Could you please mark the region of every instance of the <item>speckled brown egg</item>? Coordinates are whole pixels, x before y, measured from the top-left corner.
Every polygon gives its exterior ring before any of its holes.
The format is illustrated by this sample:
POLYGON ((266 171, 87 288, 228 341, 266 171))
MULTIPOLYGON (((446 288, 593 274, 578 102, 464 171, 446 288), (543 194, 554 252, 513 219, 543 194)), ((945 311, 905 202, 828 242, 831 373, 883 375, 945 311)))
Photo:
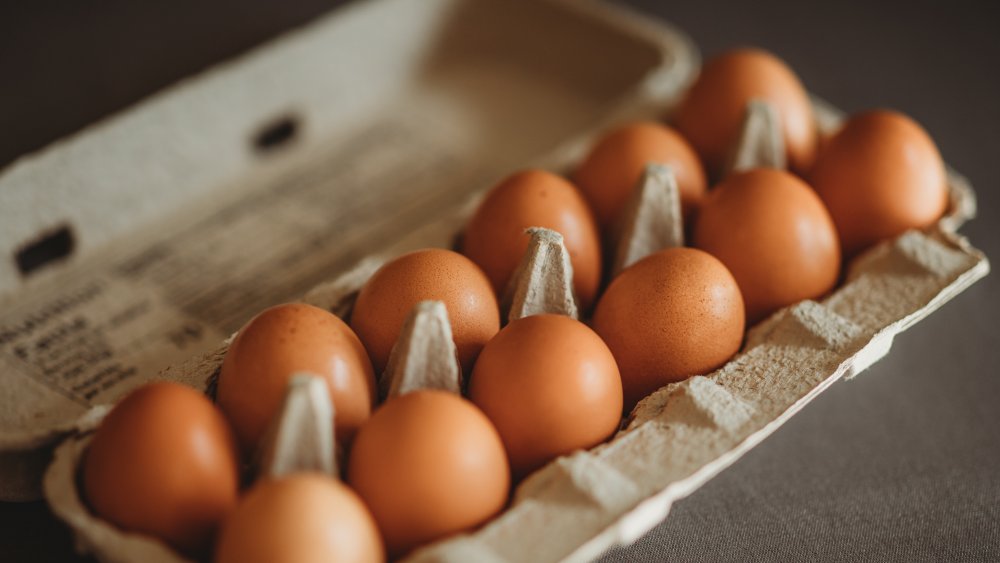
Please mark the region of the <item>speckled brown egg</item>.
POLYGON ((561 233, 572 262, 574 289, 582 307, 588 310, 596 297, 602 270, 600 239, 595 220, 585 200, 576 188, 565 179, 542 170, 525 170, 509 176, 490 191, 466 226, 463 243, 463 253, 480 266, 489 278, 497 295, 502 296, 512 275, 521 261, 528 246, 530 236, 524 232, 529 227, 544 227, 561 233))
POLYGON ((384 548, 374 520, 360 498, 345 485, 321 474, 302 473, 276 479, 265 479, 255 484, 224 523, 215 552, 215 563, 324 563, 328 562, 361 563, 377 563, 385 560, 384 548))
POLYGON ((841 256, 836 230, 828 212, 816 193, 804 182, 788 172, 770 169, 755 169, 731 175, 711 191, 701 211, 695 228, 694 245, 721 260, 731 272, 741 290, 746 310, 747 323, 753 324, 782 307, 807 299, 819 298, 833 288, 838 278, 841 256))
POLYGON ((702 164, 687 140, 671 127, 656 122, 634 122, 619 127, 605 134, 590 151, 575 172, 574 179, 591 206, 603 231, 608 231, 618 219, 639 179, 648 163, 668 164, 674 172, 680 192, 682 208, 686 217, 690 217, 706 192, 706 178, 702 164))
POLYGON ((924 129, 909 117, 893 111, 877 110, 854 115, 826 144, 809 176, 814 187, 827 206, 839 233, 845 254, 851 256, 880 241, 898 236, 908 229, 928 227, 937 221, 946 210, 948 199, 945 168, 937 147, 924 129))
POLYGON ((808 96, 798 77, 782 60, 767 52, 756 49, 734 49, 712 58, 704 65, 698 78, 687 93, 674 118, 675 125, 687 138, 701 157, 710 173, 718 174, 735 146, 745 115, 747 103, 753 99, 770 102, 779 115, 789 163, 794 170, 801 172, 808 170, 815 158, 818 140, 817 129, 813 112, 808 96))
POLYGON ((599 336, 583 323, 563 315, 533 315, 513 321, 498 333, 485 347, 474 369, 469 388, 470 399, 493 421, 503 441, 515 476, 523 476, 556 457, 600 444, 617 430, 622 412, 622 384, 614 357, 599 336))
POLYGON ((190 555, 200 554, 209 547, 222 520, 236 506, 239 484, 236 440, 224 417, 204 394, 176 383, 158 382, 140 387, 121 400, 102 421, 88 447, 83 463, 82 482, 86 500, 95 513, 103 519, 127 531, 151 535, 190 555))
POLYGON ((276 306, 261 312, 242 328, 228 349, 218 379, 217 402, 233 425, 245 453, 252 453, 281 404, 289 381, 296 372, 306 372, 325 378, 335 407, 334 425, 337 438, 342 443, 349 443, 357 429, 369 417, 375 398, 375 382, 371 364, 362 344, 347 324, 328 311, 303 303, 290 303, 276 306))
POLYGON ((349 460, 347 480, 363 499, 375 518, 392 558, 404 555, 416 547, 481 525, 501 511, 507 500, 510 483, 508 464, 501 440, 488 418, 470 402, 455 394, 436 390, 419 390, 391 399, 378 409, 357 436, 349 460))
POLYGON ((709 373, 726 362, 740 348, 744 327, 744 304, 735 279, 722 262, 701 250, 679 247, 657 252, 637 262, 620 273, 611 283, 599 301, 593 319, 593 326, 612 352, 620 370, 624 392, 625 409, 630 409, 644 396, 668 383, 682 380, 694 375, 709 373))
POLYGON ((477 265, 463 255, 445 249, 424 249, 403 255, 385 264, 372 276, 359 293, 351 319, 351 324, 368 351, 377 373, 381 373, 386 367, 389 355, 407 317, 418 302, 426 300, 438 300, 445 304, 463 372, 469 374, 475 360, 483 346, 499 330, 500 322, 498 303, 489 279, 477 265))

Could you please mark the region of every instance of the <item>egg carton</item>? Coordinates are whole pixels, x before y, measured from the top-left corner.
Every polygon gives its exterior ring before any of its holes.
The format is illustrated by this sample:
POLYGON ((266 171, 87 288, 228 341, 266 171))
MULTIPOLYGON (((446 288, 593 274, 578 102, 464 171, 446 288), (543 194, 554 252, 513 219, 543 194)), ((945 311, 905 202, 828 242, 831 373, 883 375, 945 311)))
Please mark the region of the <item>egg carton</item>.
MULTIPOLYGON (((510 508, 477 531, 420 548, 406 558, 412 561, 583 561, 597 556, 609 547, 630 542, 666 517, 673 502, 687 495, 755 445, 835 380, 854 377, 890 350, 893 336, 987 273, 989 262, 950 229, 975 210, 970 190, 953 175, 949 213, 934 227, 923 232, 911 231, 860 256, 850 264, 844 283, 821 302, 807 300, 783 309, 749 330, 742 350, 719 370, 665 386, 640 401, 612 441, 559 458, 529 476, 516 488, 510 508)), ((338 478, 331 420, 334 411, 321 379, 293 377, 286 400, 255 459, 258 473, 282 475, 300 470, 319 471, 338 478)), ((80 498, 76 479, 91 432, 106 411, 99 407, 76 435, 58 448, 44 483, 54 512, 71 526, 82 546, 108 561, 149 560, 184 561, 156 540, 122 532, 90 513, 80 498)), ((379 383, 382 398, 430 387, 462 394, 461 373, 445 307, 440 301, 419 302, 403 327, 379 383)), ((534 314, 553 313, 578 318, 570 256, 559 233, 543 228, 528 228, 529 246, 500 303, 507 322, 534 314)), ((656 250, 684 244, 679 188, 669 167, 651 163, 638 183, 617 227, 619 238, 612 271, 622 269, 656 250)), ((776 112, 765 104, 750 102, 741 136, 732 153, 729 171, 784 164, 776 112)), ((357 292, 385 259, 369 258, 347 274, 310 291, 303 300, 349 319, 357 292)), ((183 379, 201 381, 211 396, 228 343, 215 352, 181 368, 183 379)), ((835 113, 819 104, 826 134, 836 125, 835 113)), ((478 197, 450 224, 464 225, 478 197)), ((562 171, 572 170, 572 163, 563 163, 562 171)))
MULTIPOLYGON (((408 561, 572 561, 592 559, 611 546, 633 541, 666 516, 673 502, 689 494, 756 444, 837 379, 854 377, 887 352, 894 336, 988 272, 988 262, 961 238, 941 226, 961 221, 954 213, 972 209, 961 188, 952 191, 958 205, 932 230, 908 233, 868 252, 851 264, 845 283, 822 302, 805 301, 782 310, 750 330, 741 352, 718 371, 665 386, 642 400, 627 419, 625 428, 606 444, 558 459, 528 477, 516 490, 511 507, 480 530, 416 550, 408 561)), ((91 514, 80 499, 76 476, 91 433, 107 410, 100 406, 81 422, 78 434, 59 447, 45 480, 47 498, 58 516, 73 528, 82 546, 107 561, 184 561, 156 540, 120 531, 91 514)), ((329 398, 322 383, 293 379, 290 392, 260 455, 261 471, 275 476, 302 469, 336 475, 329 398)), ((384 396, 430 387, 461 393, 460 372, 444 306, 436 301, 420 303, 405 325, 380 383, 384 396)), ((539 312, 578 316, 572 292, 572 267, 559 233, 536 228, 523 263, 505 298, 508 321, 539 312)), ((342 277, 311 290, 304 300, 348 318, 355 295, 384 259, 372 257, 342 277)), ((210 395, 228 345, 178 368, 186 380, 201 381, 210 395)), ((621 244, 634 259, 663 245, 659 242, 636 256, 633 250, 659 226, 639 221, 653 205, 636 206, 628 215, 641 226, 621 244)), ((670 175, 653 166, 635 193, 644 194, 672 184, 670 175)), ((672 211, 653 223, 679 224, 680 212, 676 189, 667 191, 672 211)), ((637 201, 658 201, 641 194, 637 201)))
MULTIPOLYGON (((833 382, 854 377, 889 351, 893 337, 988 272, 988 262, 964 240, 943 226, 961 222, 959 215, 972 209, 966 189, 953 184, 951 213, 927 232, 912 231, 867 252, 851 263, 844 284, 821 302, 807 300, 784 309, 749 330, 742 350, 719 370, 665 386, 640 401, 613 440, 594 448, 559 458, 527 477, 516 489, 510 507, 480 529, 415 550, 407 561, 582 561, 592 559, 613 545, 630 543, 666 517, 673 502, 687 495, 753 447, 833 382)), ((185 561, 157 540, 119 530, 91 514, 79 497, 77 476, 86 446, 107 407, 98 407, 80 424, 79 433, 58 448, 45 480, 46 495, 55 513, 72 527, 82 548, 107 561, 185 561)), ((333 409, 324 384, 317 378, 296 377, 258 456, 259 471, 273 476, 308 469, 337 477, 331 420, 333 409)), ((461 393, 461 374, 446 312, 441 302, 421 302, 407 320, 380 381, 382 395, 392 396, 425 387, 461 393)), ((508 321, 537 313, 579 315, 572 289, 572 265, 560 234, 534 227, 529 247, 503 301, 508 321)), ((617 263, 623 267, 664 246, 679 245, 680 195, 669 171, 653 164, 639 183, 629 209, 617 263)), ((348 318, 358 290, 385 260, 371 257, 343 276, 313 289, 303 300, 348 318)), ((177 368, 186 380, 200 381, 211 396, 228 343, 216 351, 177 368)), ((738 153, 760 140, 742 141, 738 153)), ((773 138, 770 127, 758 139, 773 138)))
MULTIPOLYGON (((462 201, 470 185, 487 187, 501 175, 526 164, 567 172, 606 126, 631 118, 658 118, 669 112, 698 66, 697 51, 684 35, 667 25, 594 2, 504 2, 500 0, 375 0, 346 8, 220 69, 176 87, 37 156, 27 158, 0 174, 0 241, 19 244, 41 233, 43 242, 60 242, 66 234, 51 223, 66 216, 77 230, 74 256, 25 281, 11 264, 28 265, 33 243, 17 252, 17 261, 0 263, 0 287, 6 312, 38 293, 60 296, 31 321, 40 324, 73 319, 70 310, 90 293, 53 293, 52 287, 74 287, 81 266, 170 232, 194 200, 214 209, 247 193, 245 183, 261 185, 329 157, 328 137, 373 151, 352 157, 374 171, 386 166, 382 145, 352 136, 351 118, 381 115, 387 101, 372 93, 397 89, 402 110, 391 118, 428 128, 429 137, 402 144, 409 152, 447 138, 460 158, 445 161, 463 187, 437 201, 462 201), (482 147, 466 126, 504 130, 506 120, 559 147, 555 149, 504 133, 482 147), (527 85, 511 99, 489 98, 496 85, 474 71, 484 56, 508 86, 527 85), (364 65, 345 61, 339 76, 319 71, 313 63, 360 49, 370 54, 364 65), (267 146, 294 131, 299 124, 298 143, 271 153, 267 146), (469 65, 435 58, 435 45, 455 57, 470 56, 469 65), (515 47, 482 38, 515 35, 522 40, 515 47), (476 175, 461 167, 467 159, 487 162, 476 175), (231 142, 249 135, 261 155, 231 142), (600 103, 582 104, 570 94, 587 91, 600 103), (520 123, 503 110, 534 110, 520 123), (517 75, 519 65, 539 65, 536 74, 517 75), (600 82, 587 78, 594 68, 609 70, 600 82), (286 118, 290 104, 306 125, 286 118), (573 89, 553 84, 552 75, 571 82, 573 89), (431 87, 409 87, 399 76, 431 87), (211 190, 213 203, 197 199, 211 190)), ((665 517, 672 505, 750 449, 834 380, 853 377, 888 351, 894 336, 988 273, 988 260, 954 231, 976 212, 973 193, 962 177, 949 172, 950 208, 938 225, 881 245, 852 261, 843 284, 827 298, 791 306, 749 330, 743 350, 719 371, 665 387, 642 400, 616 438, 594 449, 558 459, 521 483, 507 511, 478 531, 418 550, 412 560, 585 560, 612 545, 632 541, 665 517)), ((45 478, 46 495, 55 513, 74 529, 79 547, 105 560, 175 561, 177 555, 157 542, 113 528, 90 515, 76 489, 75 475, 89 435, 112 401, 151 376, 127 375, 85 400, 67 400, 71 392, 49 381, 61 394, 39 384, 39 377, 7 354, 20 336, 0 322, 0 495, 7 499, 32 497, 53 444, 62 441, 45 478)), ((305 300, 346 317, 356 291, 386 257, 411 248, 450 245, 473 203, 451 205, 385 246, 386 225, 368 229, 359 222, 339 242, 361 241, 330 268, 337 272, 350 260, 384 248, 349 272, 306 293, 305 300)), ((154 359, 136 366, 174 364, 155 377, 182 381, 212 393, 211 382, 227 345, 180 363, 183 353, 143 341, 154 359)), ((780 160, 767 107, 751 109, 732 167, 780 160)), ((642 215, 652 207, 672 208, 668 176, 653 170, 621 231, 657 232, 642 215)), ((656 237, 625 236, 618 267, 658 246, 677 243, 683 231, 668 220, 656 237)), ((207 350, 230 331, 203 326, 200 334, 180 333, 191 347, 207 350)), ((94 307, 108 309, 142 287, 113 285, 119 291, 94 307)), ((839 114, 815 99, 820 126, 829 132, 839 114)), ((524 287, 519 307, 553 306, 524 287)), ((139 269, 158 257, 148 251, 124 266, 139 269)), ((323 463, 330 458, 318 445, 312 458, 291 463, 323 463)), ((558 246, 541 247, 538 258, 559 258, 558 246)), ((441 179, 406 176, 426 190, 441 179)), ((152 320, 164 326, 177 321, 171 310, 152 320)), ((210 237, 221 253, 243 251, 210 237)), ((276 272, 297 273, 275 258, 276 272)), ((270 459, 289 459, 277 450, 270 459)), ((307 248, 317 258, 323 249, 307 248)))

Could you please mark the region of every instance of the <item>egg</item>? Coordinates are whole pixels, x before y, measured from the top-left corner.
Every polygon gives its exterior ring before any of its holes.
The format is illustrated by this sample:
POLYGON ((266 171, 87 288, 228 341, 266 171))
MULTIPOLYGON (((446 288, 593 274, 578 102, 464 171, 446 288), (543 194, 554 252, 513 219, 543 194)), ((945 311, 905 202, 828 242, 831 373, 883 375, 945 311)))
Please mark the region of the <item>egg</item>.
POLYGON ((619 426, 623 403, 621 379, 612 353, 598 335, 583 323, 564 315, 532 315, 513 321, 499 332, 485 347, 474 369, 469 388, 470 398, 494 423, 502 439, 515 476, 523 476, 556 457, 599 444, 615 432, 619 426))
POLYGON ((575 171, 574 178, 593 209, 602 230, 608 231, 619 218, 647 164, 654 163, 669 165, 673 171, 679 188, 684 215, 689 218, 706 192, 706 178, 702 163, 686 139, 669 126, 653 122, 634 122, 619 127, 607 133, 598 141, 575 171))
POLYGON ((682 380, 697 374, 707 374, 725 363, 740 348, 744 327, 744 304, 736 281, 723 263, 704 251, 677 246, 651 254, 624 270, 612 281, 599 301, 592 321, 594 329, 614 355, 622 378, 625 408, 630 409, 643 397, 665 384, 682 380))
POLYGON ((562 234, 573 265, 573 287, 583 309, 589 309, 596 297, 602 272, 601 243, 594 217, 584 198, 570 182, 556 175, 540 170, 525 170, 510 176, 490 190, 466 226, 463 242, 463 253, 484 270, 498 295, 502 296, 512 275, 520 263, 527 249, 530 236, 524 232, 528 227, 546 227, 562 234))
POLYGON ((850 118, 826 144, 809 176, 812 184, 828 208, 839 233, 845 254, 851 256, 882 240, 893 238, 907 230, 925 228, 936 222, 947 209, 948 197, 945 167, 936 145, 924 129, 909 117, 894 111, 877 110, 858 114, 850 118))
POLYGON ((403 255, 382 266, 368 281, 360 291, 351 317, 351 324, 367 350, 377 373, 384 371, 391 351, 409 314, 418 302, 426 300, 438 300, 445 304, 463 372, 469 374, 475 360, 483 346, 500 328, 499 306, 490 281, 479 267, 463 255, 445 249, 424 249, 403 255))
POLYGON ((332 561, 350 563, 377 563, 385 560, 384 548, 373 518, 358 496, 345 485, 321 474, 299 473, 277 479, 265 479, 255 484, 223 524, 215 552, 215 563, 320 563, 332 561))
POLYGON ((369 507, 381 531, 391 558, 404 555, 416 547, 481 525, 502 510, 508 498, 510 478, 507 460, 500 437, 488 418, 470 402, 453 393, 434 390, 418 390, 391 399, 378 409, 357 435, 348 463, 347 480, 369 507))
POLYGON ((237 448, 235 438, 224 417, 205 395, 195 390, 175 383, 159 382, 145 385, 130 393, 116 405, 101 422, 88 446, 82 465, 82 484, 86 501, 98 516, 124 530, 153 536, 188 554, 198 554, 209 547, 222 520, 236 506, 239 484, 237 448))
POLYGON ((705 64, 700 74, 685 96, 674 117, 674 123, 678 130, 687 137, 711 173, 719 173, 729 157, 739 136, 748 102, 753 99, 769 102, 779 115, 789 165, 795 170, 801 172, 808 170, 815 158, 818 141, 817 127, 808 95, 798 77, 782 60, 767 52, 756 49, 735 49, 716 56, 705 64))
POLYGON ((296 372, 307 372, 324 378, 329 388, 335 412, 334 426, 337 439, 343 444, 349 443, 355 432, 370 414, 375 398, 375 382, 371 364, 362 344, 347 324, 328 311, 303 303, 288 303, 267 309, 249 321, 239 332, 226 353, 218 379, 217 402, 233 425, 245 453, 252 453, 280 408, 289 381, 296 372))
POLYGON ((711 191, 699 214, 694 233, 694 245, 721 260, 733 275, 742 293, 748 323, 754 323, 783 307, 805 299, 815 299, 830 291, 837 282, 841 260, 838 238, 833 222, 822 201, 806 183, 788 172, 770 169, 754 169, 729 176, 711 191))

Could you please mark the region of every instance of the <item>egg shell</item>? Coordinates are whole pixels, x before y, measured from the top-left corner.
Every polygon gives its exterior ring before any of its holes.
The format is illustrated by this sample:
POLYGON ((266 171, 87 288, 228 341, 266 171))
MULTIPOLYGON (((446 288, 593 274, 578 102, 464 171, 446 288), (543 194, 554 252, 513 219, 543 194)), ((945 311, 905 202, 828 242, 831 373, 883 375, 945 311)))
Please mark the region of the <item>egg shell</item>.
POLYGON ((86 500, 95 513, 105 520, 125 530, 155 536, 187 554, 197 554, 208 548, 221 521, 236 504, 239 484, 239 467, 235 437, 223 416, 207 397, 195 390, 175 383, 159 382, 145 385, 130 393, 115 406, 100 424, 88 448, 82 467, 82 482, 86 500))
POLYGON ((838 230, 845 254, 851 256, 880 241, 898 236, 909 229, 927 227, 935 223, 946 210, 948 199, 945 167, 937 147, 924 129, 909 117, 894 111, 878 110, 854 115, 826 144, 808 178, 829 209, 838 230))
POLYGON ((676 247, 651 254, 623 271, 613 280, 598 303, 592 322, 594 330, 599 334, 613 354, 619 368, 623 384, 625 409, 630 410, 639 399, 666 384, 713 371, 738 351, 743 337, 744 323, 744 304, 736 281, 722 262, 703 251, 691 248, 676 247))
POLYGON ((384 548, 373 518, 358 496, 346 486, 321 474, 300 473, 278 479, 265 479, 255 484, 223 524, 215 552, 215 563, 322 563, 334 561, 348 563, 377 563, 385 560, 384 548))
POLYGON ((363 346, 350 327, 330 312, 304 303, 290 303, 272 307, 258 314, 242 328, 228 349, 219 374, 216 400, 233 425, 245 453, 252 453, 279 409, 290 379, 296 372, 307 372, 324 378, 329 388, 335 411, 334 427, 338 441, 347 444, 370 413, 375 399, 375 382, 371 364, 363 346))
POLYGON ((378 409, 357 436, 349 460, 347 480, 369 507, 381 531, 391 558, 398 557, 421 545, 481 525, 502 510, 507 500, 510 484, 508 463, 500 437, 488 418, 470 402, 452 393, 434 390, 419 390, 391 399, 378 409))
POLYGON ((830 291, 837 282, 841 260, 839 242, 834 224, 821 200, 805 182, 785 171, 760 168, 731 175, 711 191, 700 212, 695 228, 694 245, 721 260, 731 272, 740 288, 745 305, 747 323, 752 324, 781 308, 804 299, 815 299, 830 291))
POLYGON ((470 398, 494 423, 503 441, 515 476, 523 476, 558 456, 599 444, 613 434, 619 426, 623 403, 621 379, 612 353, 597 334, 583 323, 562 315, 545 314, 525 317, 511 322, 486 345, 474 369, 469 388, 470 398))
POLYGON ((529 237, 525 230, 530 227, 545 227, 561 233, 571 257, 575 293, 584 309, 589 309, 596 297, 602 272, 601 244, 598 229, 590 208, 576 187, 563 178, 541 170, 525 170, 509 176, 489 192, 467 224, 464 234, 462 252, 483 269, 498 295, 502 295, 528 247, 529 237))
POLYGON ((574 179, 594 211, 602 230, 608 231, 619 218, 647 165, 651 163, 669 165, 673 171, 681 193, 681 203, 685 216, 690 216, 695 211, 707 189, 707 182, 703 166, 693 148, 682 135, 670 127, 656 122, 634 122, 619 127, 605 134, 590 151, 574 172, 574 179))
POLYGON ((435 299, 445 304, 463 372, 469 374, 475 360, 483 346, 499 330, 500 322, 499 306, 490 281, 476 264, 461 254, 445 249, 424 249, 405 254, 387 263, 374 273, 358 294, 350 322, 368 352, 377 373, 381 373, 386 367, 391 350, 397 340, 406 319, 418 302, 435 299))
POLYGON ((808 170, 816 157, 818 134, 812 107, 807 93, 798 77, 782 60, 765 51, 754 49, 734 49, 712 58, 703 67, 700 74, 685 96, 674 117, 674 125, 688 140, 703 160, 710 173, 719 173, 737 142, 749 100, 756 99, 768 102, 777 110, 781 123, 789 165, 796 171, 803 172, 808 170))

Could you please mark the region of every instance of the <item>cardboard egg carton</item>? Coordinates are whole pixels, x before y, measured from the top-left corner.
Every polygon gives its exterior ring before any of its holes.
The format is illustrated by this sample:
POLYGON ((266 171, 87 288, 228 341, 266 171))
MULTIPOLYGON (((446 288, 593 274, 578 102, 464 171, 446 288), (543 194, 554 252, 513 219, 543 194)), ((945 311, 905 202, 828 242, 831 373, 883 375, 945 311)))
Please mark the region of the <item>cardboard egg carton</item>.
MULTIPOLYGON (((756 444, 834 381, 857 375, 889 350, 893 336, 989 271, 987 262, 960 237, 942 226, 961 221, 955 214, 969 209, 966 190, 952 188, 958 203, 938 225, 924 233, 913 231, 869 251, 851 263, 843 284, 822 302, 806 300, 778 312, 749 330, 742 350, 719 370, 665 386, 642 400, 626 420, 623 428, 610 442, 554 460, 519 483, 509 508, 478 531, 417 549, 407 561, 572 561, 593 559, 610 546, 632 541, 667 516, 672 502, 687 495, 756 444)), ((272 424, 255 462, 258 473, 278 476, 300 470, 319 471, 338 478, 331 420, 335 408, 319 378, 293 377, 285 403, 272 424)), ((56 514, 70 525, 82 548, 107 561, 153 560, 174 562, 184 560, 154 540, 115 529, 87 510, 76 484, 86 444, 106 409, 98 406, 73 438, 59 447, 45 480, 47 498, 56 514)), ((379 384, 383 400, 417 389, 434 388, 462 394, 463 385, 447 312, 442 302, 419 302, 405 323, 379 384)), ((500 304, 507 323, 532 314, 553 313, 578 318, 572 264, 560 233, 542 228, 528 228, 530 242, 500 304)), ((621 269, 662 248, 683 244, 679 190, 670 168, 651 163, 638 183, 621 221, 614 268, 621 269)), ((370 257, 346 274, 309 292, 304 300, 348 319, 358 291, 384 260, 370 257)), ((773 113, 768 126, 754 122, 761 108, 750 105, 742 137, 735 147, 733 170, 773 164, 778 125, 773 113)), ((184 379, 199 381, 211 395, 229 342, 218 350, 178 368, 184 379)), ((460 230, 469 208, 454 220, 460 230)))
MULTIPOLYGON (((555 460, 526 478, 516 489, 511 506, 481 529, 421 548, 406 558, 410 561, 588 561, 611 546, 631 542, 666 517, 673 502, 687 495, 753 447, 828 386, 841 378, 854 377, 889 351, 893 336, 987 273, 989 264, 959 236, 942 229, 940 224, 926 233, 913 231, 869 251, 852 263, 843 285, 821 302, 807 300, 782 310, 749 330, 744 348, 721 369, 666 386, 644 398, 627 419, 623 429, 608 443, 555 460)), ((58 447, 45 479, 46 495, 55 513, 72 527, 81 548, 106 561, 185 561, 154 539, 120 531, 89 512, 81 498, 76 479, 90 435, 108 409, 98 406, 81 424, 77 434, 58 447)), ((334 409, 321 379, 293 377, 283 408, 278 412, 258 458, 259 472, 274 476, 305 469, 337 476, 331 420, 334 409)), ((407 320, 379 383, 386 398, 421 388, 438 388, 461 394, 461 372, 443 303, 421 301, 407 320)), ((559 234, 545 229, 529 229, 531 240, 524 259, 509 287, 503 308, 509 322, 530 314, 557 313, 576 317, 570 258, 559 234)), ((638 184, 635 199, 648 203, 629 209, 627 224, 636 225, 618 247, 635 260, 668 244, 652 245, 641 256, 634 253, 652 233, 673 231, 680 220, 679 197, 670 173, 654 164, 638 184), (670 212, 642 222, 662 201, 674 202, 670 212), (655 199, 645 193, 664 187, 666 195, 655 199)), ((304 301, 348 317, 358 290, 383 261, 370 258, 345 275, 308 293, 304 301)), ((211 395, 228 343, 216 351, 178 367, 185 379, 199 381, 211 395)))
MULTIPOLYGON (((92 430, 114 400, 152 377, 182 381, 210 392, 227 345, 216 345, 261 307, 297 297, 347 317, 358 289, 385 258, 413 248, 450 245, 476 199, 469 194, 528 164, 567 173, 606 126, 632 118, 659 118, 669 113, 698 66, 697 52, 685 36, 667 25, 595 2, 473 0, 374 0, 345 8, 236 61, 174 88, 0 173, 0 238, 18 259, 0 264, 0 407, 0 494, 6 499, 31 498, 53 445, 61 440, 45 479, 46 495, 55 513, 75 530, 79 547, 107 561, 177 561, 179 556, 154 540, 118 530, 90 514, 76 489, 75 474, 92 430), (64 249, 68 236, 70 256, 31 275, 38 249, 64 249), (76 356, 78 349, 95 345, 105 357, 76 356), (405 178, 412 198, 399 198, 399 178, 405 178), (346 54, 366 52, 364 63, 346 54)), ((937 226, 878 246, 852 262, 844 284, 822 302, 802 301, 750 329, 744 349, 723 368, 656 391, 638 405, 617 437, 602 446, 555 460, 520 484, 510 508, 479 531, 416 550, 413 561, 586 561, 616 543, 629 543, 667 516, 670 506, 737 459, 838 378, 855 376, 888 351, 894 336, 988 273, 987 259, 954 231, 976 211, 973 193, 961 176, 949 173, 951 208, 937 226)), ((619 257, 619 267, 659 246, 678 243, 684 231, 649 209, 673 209, 669 175, 653 170, 635 197, 619 257)), ((765 107, 750 111, 733 168, 782 158, 773 138, 772 116, 765 107)), ((535 282, 509 291, 510 308, 527 313, 553 301, 535 282)), ((539 241, 534 260, 570 280, 554 241, 539 241)), ((331 468, 331 456, 320 446, 290 464, 331 468)), ((817 100, 817 117, 825 131, 835 126, 838 114, 817 100)), ((260 462, 278 472, 290 454, 277 447, 260 462)), ((411 326, 414 335, 443 329, 431 315, 411 326)), ((298 396, 304 409, 323 410, 298 396)))

